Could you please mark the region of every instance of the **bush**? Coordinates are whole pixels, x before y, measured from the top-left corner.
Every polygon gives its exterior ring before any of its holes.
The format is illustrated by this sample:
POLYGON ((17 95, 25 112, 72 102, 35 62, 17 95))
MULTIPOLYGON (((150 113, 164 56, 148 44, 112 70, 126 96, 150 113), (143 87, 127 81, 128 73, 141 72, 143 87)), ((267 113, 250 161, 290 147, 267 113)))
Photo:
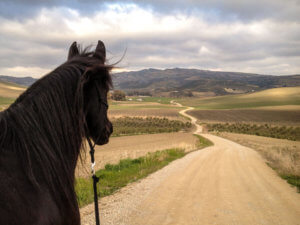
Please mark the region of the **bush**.
POLYGON ((181 130, 188 130, 193 125, 189 122, 184 122, 176 120, 170 120, 166 118, 149 117, 145 118, 139 117, 120 117, 122 118, 112 119, 112 121, 114 128, 113 136, 133 135, 140 134, 156 133, 173 132, 177 132, 181 130))
POLYGON ((118 101, 124 101, 126 100, 126 96, 125 92, 124 92, 120 90, 117 90, 113 91, 113 92, 111 96, 112 99, 118 101))

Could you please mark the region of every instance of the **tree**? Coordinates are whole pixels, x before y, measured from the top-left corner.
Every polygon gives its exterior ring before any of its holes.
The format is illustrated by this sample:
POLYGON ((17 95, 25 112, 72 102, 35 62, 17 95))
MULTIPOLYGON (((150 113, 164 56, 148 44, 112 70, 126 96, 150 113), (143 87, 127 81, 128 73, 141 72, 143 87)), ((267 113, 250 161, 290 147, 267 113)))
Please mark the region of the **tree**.
POLYGON ((114 90, 114 92, 113 92, 111 97, 113 100, 120 101, 125 101, 126 99, 126 97, 125 92, 124 92, 120 90, 114 90))

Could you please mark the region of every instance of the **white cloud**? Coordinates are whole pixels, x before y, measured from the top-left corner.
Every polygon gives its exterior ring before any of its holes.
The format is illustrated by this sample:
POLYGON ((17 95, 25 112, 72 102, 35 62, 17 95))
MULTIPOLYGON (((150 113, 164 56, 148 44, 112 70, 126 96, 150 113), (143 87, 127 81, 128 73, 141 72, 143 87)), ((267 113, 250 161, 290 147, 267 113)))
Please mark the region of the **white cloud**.
POLYGON ((291 22, 274 20, 270 18, 250 21, 211 21, 204 15, 197 11, 187 14, 181 11, 163 14, 150 8, 146 8, 133 4, 107 4, 105 8, 90 15, 82 14, 77 10, 64 7, 44 8, 34 17, 23 20, 13 20, 0 17, 1 48, 0 57, 0 73, 11 75, 41 75, 63 62, 66 58, 68 48, 72 41, 77 41, 86 45, 93 43, 100 39, 106 43, 111 64, 119 59, 127 47, 127 52, 124 59, 120 65, 127 69, 140 69, 150 67, 162 68, 179 67, 224 70, 270 74, 288 74, 300 72, 299 58, 300 22, 291 22))

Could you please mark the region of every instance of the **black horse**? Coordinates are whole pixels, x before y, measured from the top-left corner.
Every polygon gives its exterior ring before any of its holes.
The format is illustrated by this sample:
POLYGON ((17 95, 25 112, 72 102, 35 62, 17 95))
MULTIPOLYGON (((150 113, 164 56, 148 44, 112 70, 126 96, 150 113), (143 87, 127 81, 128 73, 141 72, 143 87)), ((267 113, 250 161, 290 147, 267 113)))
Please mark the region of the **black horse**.
POLYGON ((67 61, 50 73, 37 81, 29 88, 6 110, 0 113, 0 225, 80 225, 80 215, 74 188, 74 172, 81 150, 85 145, 84 139, 89 137, 97 144, 101 145, 107 143, 112 132, 112 125, 107 117, 107 94, 112 84, 110 73, 111 66, 105 65, 106 53, 104 44, 99 41, 95 51, 81 50, 75 41, 70 47, 67 61))

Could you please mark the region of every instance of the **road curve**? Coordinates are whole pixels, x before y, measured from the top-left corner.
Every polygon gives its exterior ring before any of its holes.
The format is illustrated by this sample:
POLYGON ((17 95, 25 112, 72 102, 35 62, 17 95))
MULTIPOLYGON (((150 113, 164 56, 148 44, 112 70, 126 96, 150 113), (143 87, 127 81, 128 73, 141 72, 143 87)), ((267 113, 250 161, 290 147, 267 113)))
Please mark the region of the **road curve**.
MULTIPOLYGON (((283 180, 276 175, 274 171, 269 168, 261 157, 255 151, 228 140, 208 134, 200 134, 214 142, 214 146, 202 150, 195 153, 192 158, 185 166, 173 171, 159 186, 139 204, 136 211, 132 214, 127 223, 131 225, 181 225, 185 224, 194 225, 213 225, 296 225, 300 224, 300 195, 289 185, 283 180)), ((190 117, 194 125, 197 120, 184 112, 191 109, 191 107, 180 112, 185 116, 190 117)), ((200 133, 203 129, 198 124, 196 133, 200 133)))
MULTIPOLYGON (((193 152, 163 168, 139 182, 133 183, 111 196, 101 199, 100 209, 102 224, 125 225, 242 225, 300 225, 300 194, 282 179, 271 169, 267 165, 257 152, 253 150, 226 139, 208 134, 200 134, 214 142, 214 146, 193 152)), ((82 224, 94 224, 92 205, 81 210, 83 218, 82 224)), ((195 125, 196 119, 185 113, 189 108, 181 112, 184 116, 188 116, 195 125)), ((197 125, 197 133, 201 132, 201 126, 197 125)))

